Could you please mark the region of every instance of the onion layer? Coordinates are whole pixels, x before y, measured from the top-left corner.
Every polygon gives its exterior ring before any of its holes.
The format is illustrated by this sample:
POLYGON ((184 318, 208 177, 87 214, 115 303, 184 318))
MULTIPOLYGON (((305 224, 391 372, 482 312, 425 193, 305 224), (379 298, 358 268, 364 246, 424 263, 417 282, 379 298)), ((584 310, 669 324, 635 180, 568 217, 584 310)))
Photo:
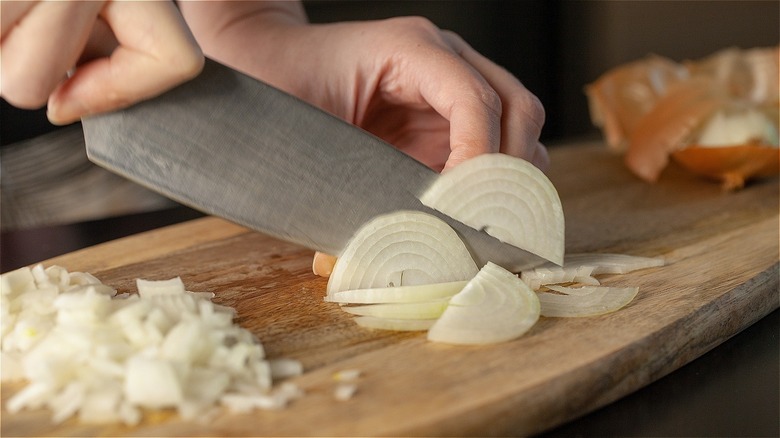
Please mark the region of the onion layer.
POLYGON ((355 306, 345 306, 341 309, 354 315, 367 316, 372 316, 377 318, 394 319, 434 319, 440 316, 448 304, 448 299, 441 299, 434 301, 417 302, 407 303, 391 303, 375 304, 355 306))
POLYGON ((436 319, 403 319, 381 318, 370 316, 359 316, 354 318, 354 321, 361 327, 372 329, 402 331, 427 331, 435 323, 436 319))
POLYGON ((589 286, 577 288, 549 285, 548 288, 561 294, 542 292, 537 293, 541 308, 541 315, 547 317, 577 317, 594 316, 616 311, 631 302, 638 293, 638 287, 628 287, 622 288, 612 287, 589 286))
POLYGON ((424 204, 462 222, 470 227, 481 230, 502 241, 531 252, 555 263, 561 264, 564 251, 564 218, 561 203, 556 190, 545 174, 527 161, 504 154, 483 154, 468 160, 438 177, 420 198, 424 204))
POLYGON ((348 304, 404 303, 428 301, 443 298, 451 297, 461 290, 468 281, 456 281, 451 282, 431 284, 370 289, 352 290, 337 292, 329 297, 326 297, 326 301, 348 304))
POLYGON ((597 253, 583 253, 579 254, 566 254, 563 266, 558 266, 548 263, 534 269, 521 272, 521 279, 535 291, 544 285, 575 282, 592 285, 599 285, 598 280, 593 276, 605 274, 624 274, 642 269, 663 266, 665 261, 661 258, 644 257, 619 254, 597 253))

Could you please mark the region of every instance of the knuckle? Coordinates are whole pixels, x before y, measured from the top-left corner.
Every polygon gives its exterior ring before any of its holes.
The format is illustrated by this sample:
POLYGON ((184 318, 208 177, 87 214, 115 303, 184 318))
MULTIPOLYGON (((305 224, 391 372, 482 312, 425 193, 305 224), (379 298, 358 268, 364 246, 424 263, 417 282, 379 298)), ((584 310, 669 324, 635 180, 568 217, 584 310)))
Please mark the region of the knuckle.
POLYGON ((186 80, 191 79, 198 75, 203 69, 205 62, 205 57, 199 47, 195 46, 188 50, 180 51, 169 59, 170 67, 172 74, 176 80, 186 80))
POLYGON ((546 118, 546 114, 544 106, 539 98, 527 90, 523 90, 515 93, 511 98, 511 104, 509 104, 513 109, 513 116, 521 120, 523 124, 533 128, 533 134, 537 136, 540 134, 546 118))

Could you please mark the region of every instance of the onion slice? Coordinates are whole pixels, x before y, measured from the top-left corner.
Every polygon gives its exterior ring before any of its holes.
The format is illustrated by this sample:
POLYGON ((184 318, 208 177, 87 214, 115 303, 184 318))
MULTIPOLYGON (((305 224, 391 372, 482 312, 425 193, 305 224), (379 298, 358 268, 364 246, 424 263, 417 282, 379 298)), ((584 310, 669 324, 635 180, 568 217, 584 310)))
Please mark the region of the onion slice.
POLYGON ((345 306, 341 308, 348 313, 361 316, 371 316, 379 318, 402 319, 434 319, 439 317, 447 306, 449 299, 439 299, 441 300, 422 302, 373 304, 357 306, 345 306))
POLYGON ((638 293, 638 287, 615 287, 587 286, 577 288, 549 285, 548 289, 561 293, 538 292, 537 296, 541 305, 541 315, 547 317, 582 317, 599 315, 616 311, 631 302, 638 293))
POLYGON ((481 230, 504 242, 531 252, 557 264, 562 264, 564 249, 564 217, 560 199, 553 185, 541 170, 524 160, 504 154, 483 154, 466 161, 438 177, 420 198, 422 203, 472 227, 481 230))
POLYGON ((661 257, 644 257, 621 254, 603 253, 577 253, 565 255, 563 266, 557 266, 549 262, 541 266, 521 273, 521 279, 533 289, 538 290, 542 285, 574 282, 592 285, 600 284, 593 276, 605 274, 624 274, 642 269, 663 266, 665 262, 661 257))
POLYGON ((390 287, 386 288, 364 289, 336 292, 332 296, 326 297, 326 301, 347 304, 403 303, 420 302, 450 297, 456 294, 466 285, 467 281, 456 281, 450 282, 420 285, 390 287))
POLYGON ((448 307, 428 332, 428 339, 435 342, 470 345, 503 342, 519 337, 530 329, 538 320, 540 313, 540 305, 536 294, 515 275, 496 265, 489 262, 479 272, 458 294, 451 298, 448 307))
POLYGON ((350 241, 337 260, 327 286, 327 301, 337 292, 348 290, 427 284, 466 280, 471 279, 478 270, 466 246, 452 228, 443 221, 429 214, 412 211, 398 211, 374 218, 361 228, 350 241))
POLYGON ((425 331, 431 328, 436 321, 436 319, 405 319, 381 318, 370 316, 359 316, 354 318, 354 321, 360 326, 365 328, 382 330, 403 331, 425 331))

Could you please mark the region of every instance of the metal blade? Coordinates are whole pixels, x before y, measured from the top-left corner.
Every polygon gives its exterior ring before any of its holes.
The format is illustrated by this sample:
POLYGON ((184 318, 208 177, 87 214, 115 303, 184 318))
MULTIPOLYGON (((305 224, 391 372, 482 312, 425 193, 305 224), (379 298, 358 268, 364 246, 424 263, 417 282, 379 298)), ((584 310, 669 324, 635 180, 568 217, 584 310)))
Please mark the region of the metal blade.
POLYGON ((273 236, 330 254, 338 255, 358 228, 377 215, 403 209, 426 211, 443 219, 463 238, 480 266, 489 260, 515 271, 541 264, 545 259, 506 244, 422 205, 418 198, 436 176, 435 172, 372 135, 273 87, 209 60, 199 77, 158 97, 117 112, 85 118, 83 124, 88 156, 93 162, 181 203, 273 236))

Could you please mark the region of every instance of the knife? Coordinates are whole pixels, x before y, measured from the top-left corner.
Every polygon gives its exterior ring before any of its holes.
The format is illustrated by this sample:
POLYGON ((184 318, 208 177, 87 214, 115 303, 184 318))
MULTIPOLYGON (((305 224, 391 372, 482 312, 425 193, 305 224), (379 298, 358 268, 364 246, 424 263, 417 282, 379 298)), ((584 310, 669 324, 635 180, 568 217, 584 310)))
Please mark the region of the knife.
POLYGON ((480 267, 490 260, 516 273, 547 261, 538 256, 507 244, 423 205, 418 198, 436 177, 437 173, 373 135, 278 89, 208 59, 200 76, 157 97, 119 111, 84 118, 82 122, 88 158, 94 163, 183 204, 275 237, 326 253, 338 255, 361 226, 376 216, 399 210, 423 211, 441 218, 459 234, 480 267))

